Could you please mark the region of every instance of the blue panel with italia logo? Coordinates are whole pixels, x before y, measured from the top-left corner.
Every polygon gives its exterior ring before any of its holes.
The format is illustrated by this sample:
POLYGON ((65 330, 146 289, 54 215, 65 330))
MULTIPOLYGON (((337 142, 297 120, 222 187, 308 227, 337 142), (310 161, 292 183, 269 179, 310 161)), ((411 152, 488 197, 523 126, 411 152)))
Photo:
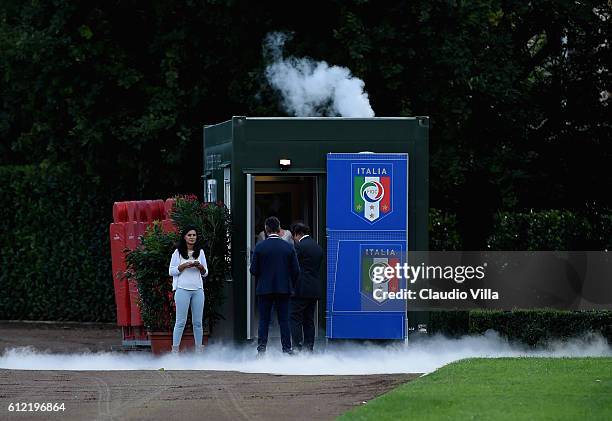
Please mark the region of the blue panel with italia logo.
POLYGON ((408 154, 327 154, 327 230, 398 230, 407 231, 408 154))
POLYGON ((405 280, 393 277, 376 279, 374 275, 375 269, 383 270, 405 262, 407 247, 408 154, 327 154, 327 208, 328 262, 327 313, 327 337, 331 339, 406 339, 406 301, 389 298, 389 294, 405 289, 405 280))

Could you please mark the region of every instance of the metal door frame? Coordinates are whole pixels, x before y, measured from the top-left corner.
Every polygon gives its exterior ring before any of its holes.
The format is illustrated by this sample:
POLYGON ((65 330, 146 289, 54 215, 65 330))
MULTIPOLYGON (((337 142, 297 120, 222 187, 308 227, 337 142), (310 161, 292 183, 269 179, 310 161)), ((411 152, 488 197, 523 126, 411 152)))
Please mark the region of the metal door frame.
MULTIPOLYGON (((285 172, 250 172, 246 173, 246 213, 247 217, 246 226, 247 231, 246 236, 246 288, 247 309, 246 314, 247 318, 246 322, 247 340, 252 340, 257 335, 252 333, 254 316, 254 301, 251 274, 249 269, 251 263, 253 235, 254 209, 255 191, 255 182, 257 176, 270 176, 291 178, 304 177, 309 177, 313 179, 313 194, 312 198, 313 204, 313 224, 317 227, 311 227, 312 233, 318 236, 319 226, 321 222, 319 205, 320 172, 299 173, 285 172)), ((318 320, 320 305, 318 301, 315 310, 315 339, 319 333, 319 325, 318 320)), ((320 242, 320 238, 316 239, 320 242)))

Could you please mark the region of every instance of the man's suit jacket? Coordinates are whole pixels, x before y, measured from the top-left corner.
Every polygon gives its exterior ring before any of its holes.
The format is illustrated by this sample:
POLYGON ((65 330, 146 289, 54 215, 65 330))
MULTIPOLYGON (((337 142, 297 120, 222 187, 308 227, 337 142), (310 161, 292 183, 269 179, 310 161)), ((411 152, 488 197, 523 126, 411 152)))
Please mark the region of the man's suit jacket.
POLYGON ((294 296, 300 298, 321 298, 320 275, 321 264, 323 259, 323 250, 314 239, 309 236, 301 239, 295 246, 300 267, 300 274, 297 282, 295 286, 295 292, 294 296))
POLYGON ((251 274, 255 276, 257 282, 256 291, 256 295, 273 294, 291 294, 293 285, 297 280, 300 270, 299 265, 294 247, 279 237, 270 237, 265 240, 257 244, 253 253, 250 269, 251 274))

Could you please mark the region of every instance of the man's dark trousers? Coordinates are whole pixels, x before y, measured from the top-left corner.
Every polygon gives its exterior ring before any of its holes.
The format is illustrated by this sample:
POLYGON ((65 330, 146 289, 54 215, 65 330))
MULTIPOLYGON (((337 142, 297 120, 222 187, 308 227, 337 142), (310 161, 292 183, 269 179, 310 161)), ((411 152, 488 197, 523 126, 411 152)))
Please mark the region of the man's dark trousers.
POLYGON ((290 303, 291 334, 294 348, 298 350, 305 349, 312 351, 314 346, 315 331, 314 316, 317 300, 317 298, 302 298, 292 297, 290 303))
POLYGON ((278 322, 280 327, 282 348, 283 352, 287 352, 291 350, 291 336, 289 324, 289 294, 264 294, 257 296, 258 300, 259 312, 258 345, 257 349, 261 352, 266 350, 272 307, 274 305, 276 309, 278 322))

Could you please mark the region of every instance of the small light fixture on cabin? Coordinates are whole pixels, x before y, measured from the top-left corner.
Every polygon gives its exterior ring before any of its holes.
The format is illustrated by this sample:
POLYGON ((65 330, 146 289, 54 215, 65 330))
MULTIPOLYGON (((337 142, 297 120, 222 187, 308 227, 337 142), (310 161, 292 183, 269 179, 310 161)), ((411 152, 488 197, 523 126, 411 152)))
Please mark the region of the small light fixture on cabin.
POLYGON ((280 159, 279 161, 280 169, 283 170, 287 170, 291 165, 291 160, 289 159, 280 159))

